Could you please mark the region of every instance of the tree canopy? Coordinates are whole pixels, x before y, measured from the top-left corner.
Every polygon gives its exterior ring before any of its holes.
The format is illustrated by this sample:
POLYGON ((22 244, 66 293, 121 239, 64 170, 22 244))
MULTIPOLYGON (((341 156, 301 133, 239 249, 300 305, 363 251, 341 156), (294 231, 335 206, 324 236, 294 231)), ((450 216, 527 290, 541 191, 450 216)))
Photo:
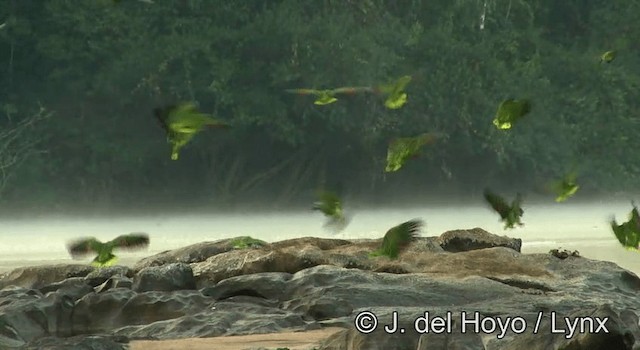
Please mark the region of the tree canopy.
POLYGON ((13 0, 0 3, 0 122, 4 128, 44 107, 52 116, 39 121, 26 136, 38 141, 38 150, 16 166, 0 197, 10 207, 119 206, 159 203, 229 205, 260 200, 269 205, 281 206, 310 198, 321 183, 345 187, 352 196, 374 203, 407 195, 419 196, 443 192, 479 194, 487 183, 526 192, 577 165, 583 191, 594 193, 635 189, 640 180, 640 159, 636 137, 640 121, 640 20, 640 2, 591 0, 282 0, 260 1, 156 0, 152 3, 140 1, 13 0), (165 135, 152 117, 153 108, 182 101, 196 101, 200 109, 233 125, 225 133, 204 132, 184 148, 178 161, 171 161, 165 135), (287 88, 328 89, 345 86, 379 86, 405 75, 413 77, 406 89, 409 101, 400 109, 387 109, 377 94, 346 95, 331 105, 314 105, 312 97, 286 93, 287 88), (384 174, 386 147, 392 139, 426 132, 437 132, 449 135, 399 172, 384 174), (509 98, 528 98, 532 103, 531 112, 509 133, 496 129, 491 122, 501 101, 509 98), (618 52, 614 62, 602 64, 599 57, 609 49, 618 52))

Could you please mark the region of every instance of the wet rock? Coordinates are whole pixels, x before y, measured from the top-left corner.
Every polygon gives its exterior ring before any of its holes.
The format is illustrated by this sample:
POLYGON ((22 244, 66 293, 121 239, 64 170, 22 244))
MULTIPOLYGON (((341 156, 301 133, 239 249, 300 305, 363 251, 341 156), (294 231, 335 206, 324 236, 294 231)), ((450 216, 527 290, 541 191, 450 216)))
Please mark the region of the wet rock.
POLYGON ((147 267, 158 266, 173 263, 195 263, 204 261, 210 257, 232 250, 234 250, 233 242, 236 238, 231 238, 210 242, 202 242, 173 250, 162 252, 152 256, 142 259, 135 264, 133 268, 135 272, 147 267))
POLYGON ((574 349, 607 350, 613 349, 626 350, 632 350, 636 341, 640 339, 635 339, 634 334, 638 332, 638 324, 626 324, 614 310, 608 305, 602 305, 562 314, 558 313, 552 320, 551 314, 544 317, 540 327, 543 331, 536 334, 523 334, 507 342, 495 341, 494 349, 528 349, 535 350, 558 349, 574 349), (576 324, 577 330, 572 333, 567 322, 576 324), (552 328, 557 331, 564 330, 564 332, 551 333, 552 328))
POLYGON ((182 263, 173 263, 168 265, 148 267, 141 270, 134 276, 133 281, 132 289, 137 292, 154 291, 170 291, 188 289, 195 289, 196 285, 192 269, 188 264, 182 263))
POLYGON ((49 285, 45 286, 40 289, 41 293, 46 295, 47 293, 56 292, 71 297, 74 301, 80 298, 89 293, 93 292, 93 288, 87 282, 84 277, 73 277, 62 281, 53 283, 49 285))
POLYGON ((127 337, 107 335, 83 335, 66 338, 52 337, 41 338, 26 345, 23 349, 32 350, 116 350, 125 350, 129 349, 128 345, 128 341, 127 337))
POLYGON ((100 285, 95 287, 94 290, 97 293, 102 293, 112 289, 119 288, 131 289, 134 281, 130 278, 121 276, 113 276, 100 285))
POLYGON ((498 236, 490 233, 480 228, 472 228, 474 229, 456 230, 448 231, 442 234, 438 239, 440 245, 445 251, 452 252, 458 252, 489 248, 498 247, 504 247, 512 249, 518 252, 521 252, 522 240, 505 236, 498 236))
MULTIPOLYGON (((9 348, 24 345, 31 341, 50 335, 65 337, 71 335, 71 317, 74 305, 73 299, 66 295, 54 291, 45 296, 34 294, 16 298, 17 301, 5 304, 0 309, 0 348, 9 348)), ((13 297, 9 295, 4 297, 13 297)))
POLYGON ((72 264, 58 264, 60 265, 22 267, 13 270, 0 278, 0 289, 10 285, 14 285, 20 287, 38 289, 53 283, 62 281, 68 278, 75 277, 83 277, 93 271, 94 267, 86 265, 72 264))
POLYGON ((133 278, 134 274, 134 270, 126 266, 108 266, 110 267, 98 268, 96 269, 85 276, 87 283, 94 287, 102 284, 113 276, 133 278))
POLYGON ((242 295, 253 296, 266 299, 281 300, 282 293, 287 283, 291 278, 293 274, 280 272, 265 272, 246 275, 237 276, 225 279, 221 281, 214 286, 202 289, 202 294, 220 300, 226 299, 235 296, 242 295))
POLYGON ((77 302, 73 314, 73 328, 75 334, 83 334, 106 333, 125 326, 150 324, 155 322, 175 319, 183 316, 196 314, 209 307, 213 300, 204 296, 199 291, 190 291, 158 292, 158 291, 139 293, 129 289, 118 288, 97 294, 88 294, 77 302))

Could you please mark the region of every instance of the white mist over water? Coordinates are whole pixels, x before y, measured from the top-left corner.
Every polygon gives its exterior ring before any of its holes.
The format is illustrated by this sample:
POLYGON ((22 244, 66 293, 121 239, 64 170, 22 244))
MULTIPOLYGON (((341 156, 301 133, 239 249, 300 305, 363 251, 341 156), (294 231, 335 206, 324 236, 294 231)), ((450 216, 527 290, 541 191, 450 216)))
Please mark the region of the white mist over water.
POLYGON ((121 234, 133 232, 147 232, 152 240, 148 251, 115 253, 122 259, 118 263, 130 265, 142 257, 200 242, 247 235, 270 242, 299 237, 310 236, 333 238, 381 238, 390 227, 410 219, 421 218, 427 223, 422 236, 437 236, 448 230, 480 227, 492 233, 523 239, 522 253, 545 253, 554 248, 579 250, 583 257, 612 261, 640 275, 640 253, 625 250, 617 241, 608 223, 609 218, 614 214, 619 222, 625 221, 632 207, 628 201, 616 203, 531 205, 527 206, 523 218, 525 226, 505 231, 497 215, 485 206, 463 207, 448 206, 401 209, 352 210, 352 222, 343 232, 333 235, 323 229, 324 218, 318 212, 306 211, 266 214, 220 214, 185 216, 176 216, 116 217, 102 219, 75 217, 57 217, 0 221, 0 273, 21 266, 61 263, 88 263, 92 258, 76 261, 71 259, 66 250, 66 241, 80 237, 93 236, 105 242, 121 234))

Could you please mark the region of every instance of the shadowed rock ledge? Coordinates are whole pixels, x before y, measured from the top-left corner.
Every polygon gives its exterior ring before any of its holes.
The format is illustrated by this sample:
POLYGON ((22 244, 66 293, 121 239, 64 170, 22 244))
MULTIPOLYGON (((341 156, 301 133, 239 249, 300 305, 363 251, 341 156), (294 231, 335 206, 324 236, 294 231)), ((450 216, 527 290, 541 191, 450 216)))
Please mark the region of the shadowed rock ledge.
POLYGON ((479 228, 446 232, 438 237, 422 237, 394 260, 383 257, 370 258, 369 253, 378 247, 381 240, 345 240, 308 237, 282 241, 246 249, 235 249, 231 239, 200 243, 143 258, 133 268, 118 266, 98 270, 84 265, 62 265, 20 268, 0 277, 0 348, 55 349, 125 349, 136 340, 158 340, 316 330, 325 327, 343 327, 315 347, 319 349, 351 350, 460 349, 634 349, 640 347, 640 330, 638 323, 640 278, 615 264, 571 255, 561 258, 551 254, 520 254, 521 240, 492 234, 479 228), (474 332, 472 320, 477 318, 487 331, 496 322, 512 321, 504 332, 497 323, 494 332, 474 332), (371 315, 377 316, 378 326, 368 334, 361 333, 353 325, 363 319, 363 328, 371 324, 371 315), (565 317, 586 331, 568 336, 560 331, 566 330, 565 317), (432 326, 428 333, 415 331, 415 325, 423 326, 426 311, 432 326), (388 335, 384 328, 397 318, 398 331, 388 335), (438 334, 439 316, 451 329, 438 334), (468 332, 460 332, 463 324, 468 332))

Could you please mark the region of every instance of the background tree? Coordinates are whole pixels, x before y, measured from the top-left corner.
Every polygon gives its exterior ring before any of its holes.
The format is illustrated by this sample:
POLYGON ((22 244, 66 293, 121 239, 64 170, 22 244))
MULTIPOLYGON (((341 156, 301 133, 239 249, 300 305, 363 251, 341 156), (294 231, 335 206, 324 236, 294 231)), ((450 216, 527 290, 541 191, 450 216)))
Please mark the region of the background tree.
POLYGON ((476 0, 398 1, 367 0, 181 1, 80 1, 68 0, 12 1, 0 2, 0 16, 6 24, 0 31, 0 101, 22 112, 37 101, 56 114, 33 129, 46 152, 27 158, 7 184, 4 199, 12 208, 70 206, 104 208, 144 207, 164 203, 185 208, 255 203, 280 206, 312 201, 314 190, 322 184, 347 188, 347 199, 389 204, 409 196, 419 200, 445 194, 479 198, 484 185, 531 193, 541 183, 566 172, 569 165, 578 164, 582 194, 629 190, 637 187, 640 171, 635 136, 639 121, 640 27, 634 14, 640 13, 640 3, 627 1, 476 0), (228 133, 204 133, 183 150, 179 161, 170 161, 164 134, 152 117, 153 107, 186 100, 197 100, 201 109, 234 125, 228 133), (407 88, 409 102, 399 110, 385 109, 381 97, 371 93, 341 98, 336 104, 316 106, 310 97, 285 93, 286 89, 378 85, 408 74, 414 78, 407 88), (450 136, 395 174, 383 174, 387 143, 390 139, 433 131, 450 136), (500 101, 510 97, 531 99, 533 111, 507 134, 490 124, 500 101), (599 56, 607 50, 618 50, 619 57, 609 65, 599 64, 599 56))

